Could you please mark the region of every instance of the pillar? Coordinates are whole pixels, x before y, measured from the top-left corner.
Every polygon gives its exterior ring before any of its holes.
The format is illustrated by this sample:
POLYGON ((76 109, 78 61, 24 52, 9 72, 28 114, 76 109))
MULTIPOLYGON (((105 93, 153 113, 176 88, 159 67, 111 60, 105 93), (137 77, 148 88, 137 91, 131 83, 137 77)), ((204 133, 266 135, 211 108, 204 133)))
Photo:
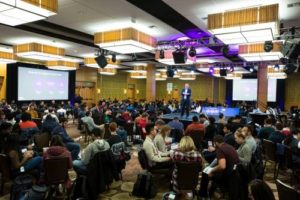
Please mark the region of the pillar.
POLYGON ((215 78, 214 76, 213 81, 213 103, 215 104, 219 103, 219 92, 220 88, 219 90, 220 85, 219 83, 220 79, 219 78, 215 78))
POLYGON ((257 77, 258 81, 257 90, 257 107, 263 112, 265 112, 267 108, 268 87, 268 81, 267 77, 268 67, 266 63, 260 63, 258 67, 257 77))
POLYGON ((155 101, 156 97, 156 84, 155 75, 156 69, 154 64, 151 64, 147 66, 147 72, 146 89, 146 100, 149 101, 155 101))

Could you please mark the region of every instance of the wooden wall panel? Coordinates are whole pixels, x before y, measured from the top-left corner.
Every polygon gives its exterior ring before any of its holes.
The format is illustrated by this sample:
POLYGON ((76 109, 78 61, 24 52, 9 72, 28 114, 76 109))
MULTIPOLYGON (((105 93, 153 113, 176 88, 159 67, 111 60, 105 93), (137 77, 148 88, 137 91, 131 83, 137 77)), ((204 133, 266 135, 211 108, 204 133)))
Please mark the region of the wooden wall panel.
POLYGON ((288 75, 288 77, 285 82, 285 110, 289 110, 291 106, 298 106, 300 109, 300 73, 296 73, 288 75))

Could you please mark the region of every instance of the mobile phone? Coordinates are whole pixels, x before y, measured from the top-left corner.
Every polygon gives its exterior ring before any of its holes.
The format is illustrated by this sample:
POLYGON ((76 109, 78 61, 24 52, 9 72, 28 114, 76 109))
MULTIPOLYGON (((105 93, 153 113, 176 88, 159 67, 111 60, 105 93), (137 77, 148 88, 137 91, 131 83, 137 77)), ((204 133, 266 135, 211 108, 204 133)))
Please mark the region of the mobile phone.
POLYGON ((21 165, 20 170, 21 173, 25 172, 25 170, 24 166, 22 166, 21 165))
POLYGON ((212 146, 212 141, 208 141, 208 146, 212 146))

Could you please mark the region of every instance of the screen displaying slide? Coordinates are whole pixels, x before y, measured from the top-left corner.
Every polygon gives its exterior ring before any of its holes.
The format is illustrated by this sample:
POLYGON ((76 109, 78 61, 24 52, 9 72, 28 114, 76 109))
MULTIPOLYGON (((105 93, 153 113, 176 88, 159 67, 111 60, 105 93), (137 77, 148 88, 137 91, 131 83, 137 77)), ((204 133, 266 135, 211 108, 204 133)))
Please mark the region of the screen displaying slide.
MULTIPOLYGON (((238 101, 256 101, 257 99, 257 79, 236 79, 238 80, 233 80, 233 100, 238 101)), ((270 102, 274 102, 276 101, 277 81, 276 79, 268 79, 268 101, 270 102)))
POLYGON ((69 77, 69 73, 62 71, 46 70, 20 67, 18 69, 18 101, 45 100, 64 100, 68 99, 69 77))

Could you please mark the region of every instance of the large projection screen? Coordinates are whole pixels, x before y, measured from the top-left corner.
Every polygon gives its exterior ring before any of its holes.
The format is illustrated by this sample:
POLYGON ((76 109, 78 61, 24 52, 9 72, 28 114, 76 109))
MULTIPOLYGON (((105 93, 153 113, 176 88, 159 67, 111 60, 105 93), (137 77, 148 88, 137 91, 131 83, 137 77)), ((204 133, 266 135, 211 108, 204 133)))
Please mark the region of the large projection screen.
MULTIPOLYGON (((237 80, 233 80, 233 95, 232 99, 235 101, 256 101, 257 99, 257 79, 235 79, 237 80)), ((277 81, 276 79, 268 79, 268 102, 274 102, 276 101, 277 81)))
POLYGON ((69 72, 60 71, 48 70, 29 68, 23 67, 18 67, 18 101, 44 100, 67 100, 68 98, 69 90, 68 92, 69 86, 69 72))

